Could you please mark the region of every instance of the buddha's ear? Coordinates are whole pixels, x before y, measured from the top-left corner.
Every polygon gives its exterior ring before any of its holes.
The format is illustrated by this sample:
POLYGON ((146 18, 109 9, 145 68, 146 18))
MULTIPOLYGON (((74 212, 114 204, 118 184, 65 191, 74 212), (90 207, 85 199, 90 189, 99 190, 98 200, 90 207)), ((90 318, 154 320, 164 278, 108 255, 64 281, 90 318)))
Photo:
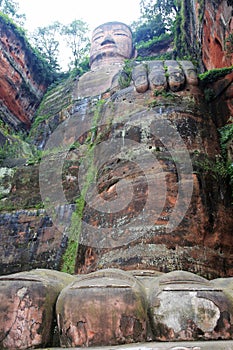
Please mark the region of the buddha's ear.
POLYGON ((138 53, 135 47, 133 47, 132 52, 131 58, 136 58, 138 53))

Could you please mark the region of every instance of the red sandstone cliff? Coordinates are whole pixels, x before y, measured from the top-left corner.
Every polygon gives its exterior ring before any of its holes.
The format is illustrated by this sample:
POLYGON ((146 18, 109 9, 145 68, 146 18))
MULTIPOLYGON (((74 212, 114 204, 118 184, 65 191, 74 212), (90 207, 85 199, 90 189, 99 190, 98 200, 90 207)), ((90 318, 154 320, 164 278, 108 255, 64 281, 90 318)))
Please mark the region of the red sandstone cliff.
POLYGON ((26 40, 22 31, 13 24, 10 20, 3 16, 0 16, 0 107, 1 119, 6 123, 16 129, 25 128, 29 128, 31 124, 31 120, 34 113, 39 104, 48 85, 51 81, 51 76, 48 72, 48 69, 45 62, 38 58, 26 40))
POLYGON ((206 1, 204 16, 203 27, 202 52, 202 58, 205 65, 207 69, 218 68, 229 66, 233 64, 233 55, 228 53, 227 52, 226 40, 233 29, 232 7, 228 6, 226 1, 220 1, 218 5, 214 0, 211 0, 206 1))
POLYGON ((233 56, 231 50, 227 50, 228 45, 227 40, 233 29, 232 10, 232 6, 229 6, 227 0, 207 0, 201 4, 198 0, 190 1, 192 0, 184 0, 185 12, 187 16, 185 20, 186 39, 189 43, 189 48, 198 55, 207 70, 229 66, 233 65, 233 56))

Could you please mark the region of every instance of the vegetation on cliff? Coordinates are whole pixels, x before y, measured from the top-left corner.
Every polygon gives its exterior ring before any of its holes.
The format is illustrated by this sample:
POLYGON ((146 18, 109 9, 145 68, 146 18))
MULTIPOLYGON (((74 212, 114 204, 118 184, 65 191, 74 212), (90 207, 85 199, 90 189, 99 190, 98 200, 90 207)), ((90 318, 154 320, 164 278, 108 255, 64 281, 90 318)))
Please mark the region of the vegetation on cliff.
POLYGON ((167 51, 170 47, 172 42, 174 38, 174 27, 178 9, 176 0, 168 0, 164 1, 158 0, 154 1, 146 0, 140 0, 140 7, 141 17, 136 21, 131 24, 131 26, 133 33, 133 39, 135 43, 138 53, 139 59, 151 59, 150 56, 153 56, 153 58, 162 59, 168 59, 172 58, 172 53, 162 55, 157 51, 167 51))
POLYGON ((232 189, 232 201, 233 199, 233 163, 232 154, 230 154, 230 145, 232 145, 233 139, 233 124, 228 124, 223 127, 219 129, 221 146, 226 172, 228 178, 232 189))
MULTIPOLYGON (((75 266, 78 248, 79 239, 82 227, 82 223, 86 201, 86 196, 90 186, 93 182, 95 178, 97 170, 94 163, 94 155, 95 147, 99 141, 99 138, 102 136, 101 133, 97 135, 97 126, 100 119, 103 106, 105 104, 105 100, 99 100, 96 104, 94 108, 94 114, 91 128, 89 138, 88 136, 85 142, 87 146, 87 150, 85 156, 85 161, 89 164, 86 164, 87 170, 84 183, 81 190, 80 194, 76 200, 76 209, 72 216, 71 221, 71 226, 69 230, 69 238, 67 248, 63 257, 63 261, 61 271, 69 273, 75 273, 75 266)), ((76 147, 80 147, 79 146, 76 142, 76 147)))
MULTIPOLYGON (((140 0, 140 6, 141 18, 132 24, 133 36, 139 54, 144 60, 149 58, 144 56, 153 56, 154 59, 184 59, 191 60, 194 64, 199 64, 201 59, 201 50, 200 43, 195 39, 193 40, 195 34, 190 32, 191 28, 189 24, 193 21, 192 17, 193 11, 193 3, 188 0, 140 0), (162 54, 157 52, 162 50, 162 54)), ((201 21, 203 20, 204 6, 203 0, 201 0, 199 4, 199 17, 201 21)))
POLYGON ((35 49, 31 46, 27 38, 26 32, 20 27, 15 24, 7 15, 0 12, 0 25, 2 32, 2 36, 4 32, 9 39, 12 34, 16 35, 18 39, 21 44, 22 49, 25 53, 26 58, 28 62, 30 62, 31 67, 33 67, 33 72, 37 77, 37 79, 40 78, 42 84, 48 85, 52 83, 56 77, 55 73, 51 67, 40 53, 35 49))
POLYGON ((199 74, 199 78, 202 83, 203 84, 212 83, 218 79, 221 78, 230 73, 233 72, 233 66, 230 67, 218 68, 206 71, 206 72, 199 74))

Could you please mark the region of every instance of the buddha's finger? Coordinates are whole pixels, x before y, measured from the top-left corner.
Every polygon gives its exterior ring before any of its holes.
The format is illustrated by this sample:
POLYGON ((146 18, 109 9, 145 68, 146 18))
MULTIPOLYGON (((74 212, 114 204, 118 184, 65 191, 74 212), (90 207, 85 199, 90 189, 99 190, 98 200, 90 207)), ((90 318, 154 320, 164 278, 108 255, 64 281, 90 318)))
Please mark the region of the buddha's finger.
POLYGON ((151 61, 149 62, 148 63, 148 73, 150 88, 152 90, 166 90, 167 86, 167 82, 165 69, 164 66, 163 61, 151 61))
POLYGON ((148 79, 147 67, 144 63, 140 63, 133 68, 132 75, 132 79, 137 92, 142 93, 143 93, 148 90, 149 86, 148 79))

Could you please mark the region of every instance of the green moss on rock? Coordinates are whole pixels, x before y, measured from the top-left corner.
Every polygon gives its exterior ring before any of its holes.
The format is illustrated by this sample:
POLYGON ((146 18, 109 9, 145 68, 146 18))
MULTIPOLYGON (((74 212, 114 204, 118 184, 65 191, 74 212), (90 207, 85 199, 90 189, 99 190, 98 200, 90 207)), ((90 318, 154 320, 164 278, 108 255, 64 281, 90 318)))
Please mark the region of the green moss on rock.
POLYGON ((233 72, 233 66, 230 67, 218 68, 210 70, 207 71, 207 72, 200 74, 199 73, 199 78, 203 85, 204 84, 211 83, 215 81, 220 78, 221 78, 230 73, 233 72))

